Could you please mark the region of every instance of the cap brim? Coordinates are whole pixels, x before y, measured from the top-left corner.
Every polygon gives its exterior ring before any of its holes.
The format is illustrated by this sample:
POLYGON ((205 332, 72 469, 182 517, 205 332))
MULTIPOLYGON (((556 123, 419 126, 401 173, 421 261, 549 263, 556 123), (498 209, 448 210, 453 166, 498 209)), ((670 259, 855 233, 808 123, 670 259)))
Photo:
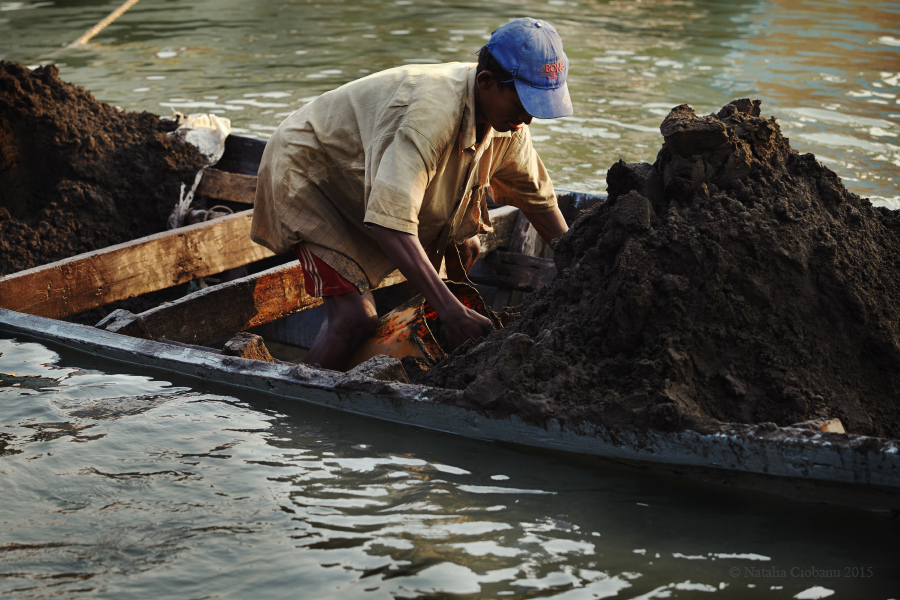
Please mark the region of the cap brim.
POLYGON ((534 117, 542 119, 547 119, 570 116, 574 113, 567 85, 564 81, 561 86, 554 89, 535 88, 516 79, 514 80, 517 92, 524 108, 534 117))

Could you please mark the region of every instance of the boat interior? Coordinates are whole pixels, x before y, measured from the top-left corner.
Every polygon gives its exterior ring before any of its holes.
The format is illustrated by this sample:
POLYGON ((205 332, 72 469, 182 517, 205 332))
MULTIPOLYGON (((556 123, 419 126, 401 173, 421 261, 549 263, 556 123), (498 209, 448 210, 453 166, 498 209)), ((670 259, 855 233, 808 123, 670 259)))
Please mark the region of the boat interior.
MULTIPOLYGON (((321 299, 309 296, 304 289, 302 268, 293 256, 277 256, 249 239, 257 172, 265 141, 233 135, 226 140, 225 153, 216 166, 205 169, 194 193, 210 210, 199 209, 187 219, 199 222, 1 277, 2 308, 62 320, 128 299, 170 289, 183 290, 178 298, 137 313, 118 307, 96 323, 96 327, 126 335, 269 361, 300 361, 318 332, 325 317, 321 299)), ((547 284, 556 275, 551 251, 518 208, 489 204, 493 232, 481 234, 481 256, 469 276, 485 305, 497 312, 520 303, 524 295, 547 284)), ((395 270, 374 292, 380 317, 414 297, 401 274, 395 270)), ((558 192, 559 206, 570 224, 581 212, 604 200, 602 196, 573 192, 558 192)))

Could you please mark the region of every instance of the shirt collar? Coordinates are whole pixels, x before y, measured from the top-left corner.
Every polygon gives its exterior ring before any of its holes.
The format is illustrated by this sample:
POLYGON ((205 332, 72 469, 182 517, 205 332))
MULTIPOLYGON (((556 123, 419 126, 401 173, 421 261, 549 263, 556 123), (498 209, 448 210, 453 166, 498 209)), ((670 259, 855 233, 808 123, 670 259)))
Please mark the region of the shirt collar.
MULTIPOLYGON (((476 141, 475 80, 477 67, 473 65, 469 69, 467 83, 467 100, 462 120, 460 131, 460 145, 462 149, 471 148, 475 145, 476 141)), ((482 143, 489 141, 491 137, 510 137, 513 132, 497 132, 488 125, 486 129, 482 143)))

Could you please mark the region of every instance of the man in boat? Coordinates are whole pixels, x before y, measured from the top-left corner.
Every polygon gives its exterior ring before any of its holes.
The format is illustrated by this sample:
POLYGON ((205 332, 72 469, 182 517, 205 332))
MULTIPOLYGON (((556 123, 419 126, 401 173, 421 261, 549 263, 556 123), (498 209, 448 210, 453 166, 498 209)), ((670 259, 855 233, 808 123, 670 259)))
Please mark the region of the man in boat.
POLYGON ((544 21, 521 17, 497 29, 479 53, 478 64, 411 65, 379 72, 326 93, 287 117, 268 142, 261 161, 251 233, 252 239, 278 253, 294 251, 303 266, 306 292, 324 299, 327 320, 303 362, 340 370, 378 324, 372 289, 397 268, 437 311, 451 346, 486 335, 493 327, 488 319, 460 303, 438 275, 444 257, 448 280, 464 281, 479 252, 478 232, 491 230, 485 198, 488 188, 494 202, 519 207, 547 243, 568 231, 549 177, 532 144, 528 126, 533 117, 554 118, 573 114, 566 81, 569 63, 556 30, 544 21))

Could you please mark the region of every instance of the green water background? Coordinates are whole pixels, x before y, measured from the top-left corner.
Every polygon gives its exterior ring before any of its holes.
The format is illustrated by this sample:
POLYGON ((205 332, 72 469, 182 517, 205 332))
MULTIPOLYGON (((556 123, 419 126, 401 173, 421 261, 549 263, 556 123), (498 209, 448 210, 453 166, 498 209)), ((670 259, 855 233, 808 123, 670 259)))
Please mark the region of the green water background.
POLYGON ((606 171, 616 160, 653 162, 662 140, 657 127, 671 108, 686 102, 704 115, 739 97, 761 98, 763 114, 776 116, 795 150, 811 153, 840 175, 849 189, 883 206, 900 207, 897 184, 900 167, 898 108, 900 88, 900 6, 897 2, 834 0, 644 0, 490 2, 419 0, 306 1, 264 2, 257 0, 142 0, 80 49, 63 49, 117 7, 119 2, 32 0, 0 3, 0 58, 33 65, 56 61, 64 79, 88 88, 101 100, 132 110, 222 113, 233 121, 235 131, 265 139, 285 116, 319 94, 368 73, 406 63, 470 61, 493 29, 514 16, 531 15, 556 24, 571 62, 570 86, 575 110, 574 117, 533 124, 534 141, 558 188, 603 193, 606 171))

